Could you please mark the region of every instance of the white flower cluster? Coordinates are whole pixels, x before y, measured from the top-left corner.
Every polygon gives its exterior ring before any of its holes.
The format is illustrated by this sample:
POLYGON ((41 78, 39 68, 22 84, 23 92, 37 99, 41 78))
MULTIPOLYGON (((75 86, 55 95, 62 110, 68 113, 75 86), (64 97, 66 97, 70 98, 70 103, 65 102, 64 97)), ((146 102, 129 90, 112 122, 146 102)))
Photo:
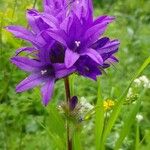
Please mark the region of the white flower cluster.
POLYGON ((85 97, 81 97, 80 102, 80 107, 81 105, 80 111, 83 112, 87 112, 93 109, 95 107, 87 101, 85 97))
POLYGON ((134 80, 135 85, 138 86, 143 86, 145 88, 150 88, 150 80, 144 75, 134 80))
MULTIPOLYGON (((84 120, 84 119, 88 119, 89 116, 86 116, 88 112, 89 112, 95 107, 90 103, 89 103, 85 97, 81 97, 80 100, 79 105, 78 105, 80 117, 84 120)), ((92 130, 94 126, 94 123, 92 118, 89 122, 84 123, 83 127, 87 130, 85 131, 88 132, 92 130)))
POLYGON ((85 97, 81 97, 79 103, 78 103, 76 108, 78 111, 79 116, 83 119, 84 117, 84 120, 86 116, 88 112, 89 112, 95 107, 87 101, 85 97))

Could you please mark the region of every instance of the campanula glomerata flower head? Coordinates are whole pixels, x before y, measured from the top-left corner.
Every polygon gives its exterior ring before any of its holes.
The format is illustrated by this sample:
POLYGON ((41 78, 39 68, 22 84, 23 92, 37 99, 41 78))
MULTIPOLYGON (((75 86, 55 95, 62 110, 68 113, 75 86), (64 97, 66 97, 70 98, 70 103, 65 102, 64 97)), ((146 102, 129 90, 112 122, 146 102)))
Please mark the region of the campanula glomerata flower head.
POLYGON ((11 60, 16 66, 30 74, 27 78, 22 81, 16 88, 16 92, 22 92, 26 90, 30 89, 36 86, 41 85, 41 91, 43 98, 43 104, 47 105, 49 101, 52 98, 54 86, 57 81, 73 73, 77 73, 80 75, 96 80, 97 76, 101 75, 103 70, 111 65, 111 63, 118 61, 114 55, 118 50, 119 46, 119 42, 117 39, 113 40, 107 37, 103 36, 104 32, 106 31, 107 27, 115 18, 111 16, 101 16, 95 19, 94 17, 92 0, 43 0, 43 12, 40 12, 34 9, 27 10, 26 16, 29 24, 29 29, 21 26, 9 26, 5 28, 15 36, 15 37, 29 42, 31 46, 28 46, 20 48, 16 51, 16 54, 11 60), (28 54, 25 56, 21 56, 23 51, 28 54))

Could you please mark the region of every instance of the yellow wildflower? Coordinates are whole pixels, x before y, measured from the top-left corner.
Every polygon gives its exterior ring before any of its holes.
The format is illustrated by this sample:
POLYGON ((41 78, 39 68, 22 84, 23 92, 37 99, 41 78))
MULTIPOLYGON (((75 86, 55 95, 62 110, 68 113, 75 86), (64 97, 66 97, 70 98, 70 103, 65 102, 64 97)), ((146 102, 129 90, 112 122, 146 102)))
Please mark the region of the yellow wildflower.
POLYGON ((116 103, 112 100, 110 99, 108 99, 103 102, 104 110, 106 111, 111 109, 115 104, 116 103))

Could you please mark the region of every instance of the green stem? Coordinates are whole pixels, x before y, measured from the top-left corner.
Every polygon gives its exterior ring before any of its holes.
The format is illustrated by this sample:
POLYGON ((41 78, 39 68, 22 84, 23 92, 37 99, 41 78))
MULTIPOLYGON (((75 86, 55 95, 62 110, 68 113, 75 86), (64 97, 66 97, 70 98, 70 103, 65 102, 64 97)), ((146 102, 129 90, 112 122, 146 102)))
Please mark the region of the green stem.
MULTIPOLYGON (((14 6, 12 14, 12 20, 13 20, 17 6, 17 0, 14 1, 14 6)), ((13 22, 12 21, 12 23, 13 23, 13 22)))
POLYGON ((37 1, 38 0, 34 0, 33 7, 34 8, 35 8, 37 1))
POLYGON ((137 121, 136 129, 136 133, 135 146, 135 150, 139 150, 139 142, 140 144, 139 137, 139 123, 137 121))

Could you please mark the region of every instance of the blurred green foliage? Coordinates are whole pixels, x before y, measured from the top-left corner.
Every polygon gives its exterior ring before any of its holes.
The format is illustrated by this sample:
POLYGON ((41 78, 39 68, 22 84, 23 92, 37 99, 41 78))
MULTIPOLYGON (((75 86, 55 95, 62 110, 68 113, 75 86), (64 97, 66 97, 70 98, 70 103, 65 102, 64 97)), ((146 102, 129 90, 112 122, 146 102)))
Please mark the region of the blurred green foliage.
MULTIPOLYGON (((54 96, 51 102, 47 108, 44 107, 41 102, 41 97, 39 88, 20 94, 16 94, 15 89, 15 85, 28 75, 18 69, 10 63, 10 59, 14 54, 16 49, 26 44, 25 42, 14 38, 11 34, 5 31, 4 27, 11 24, 27 26, 27 22, 25 16, 26 9, 32 8, 35 0, 18 1, 20 0, 0 0, 0 87, 0 149, 5 150, 51 150, 64 149, 65 145, 65 135, 64 122, 60 119, 57 111, 55 108, 58 103, 64 99, 64 86, 63 81, 59 81, 56 85, 54 96)), ((105 35, 110 37, 119 39, 121 43, 120 49, 117 55, 119 59, 119 63, 107 70, 107 74, 101 77, 101 88, 104 99, 109 98, 116 99, 127 86, 132 76, 143 62, 150 54, 150 0, 95 0, 94 0, 95 10, 95 16, 106 14, 109 15, 113 15, 116 17, 116 21, 110 25, 105 35)), ((150 138, 150 109, 149 111, 150 103, 149 99, 150 95, 150 92, 147 92, 142 99, 142 104, 140 108, 140 112, 144 117, 144 119, 140 125, 140 140, 142 140, 140 150, 150 150, 150 144, 149 142, 150 138)), ((76 95, 80 97, 83 96, 90 102, 95 105, 96 101, 97 89, 97 83, 81 77, 75 76, 75 87, 74 91, 76 95)), ((123 149, 128 150, 134 149, 136 123, 132 127, 132 129, 129 135, 123 144, 123 149)), ((87 137, 86 140, 82 140, 83 147, 89 150, 93 148, 94 141, 92 141, 92 136, 93 130, 83 131, 83 137, 87 137)), ((121 118, 125 118, 125 113, 131 107, 124 106, 123 112, 116 124, 113 131, 121 129, 121 118)), ((112 132, 108 140, 107 149, 109 150, 113 149, 111 143, 115 137, 115 132, 112 132)), ((42 11, 42 0, 37 0, 36 8, 42 11)), ((150 77, 150 72, 148 69, 143 73, 150 77)), ((86 122, 87 126, 90 122, 86 122)))

